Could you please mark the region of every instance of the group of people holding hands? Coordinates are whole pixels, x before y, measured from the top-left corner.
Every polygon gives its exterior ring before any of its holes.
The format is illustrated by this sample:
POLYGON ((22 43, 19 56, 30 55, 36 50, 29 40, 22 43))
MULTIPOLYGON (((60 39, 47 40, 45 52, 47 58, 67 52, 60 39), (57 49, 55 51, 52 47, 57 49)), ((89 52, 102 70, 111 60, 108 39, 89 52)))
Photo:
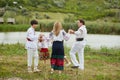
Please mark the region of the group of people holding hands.
POLYGON ((28 72, 37 72, 42 71, 38 69, 38 65, 39 59, 44 60, 44 61, 46 65, 46 60, 49 59, 50 59, 51 69, 51 73, 54 73, 55 70, 59 70, 58 71, 60 75, 61 73, 64 69, 64 59, 67 63, 67 66, 71 64, 72 61, 73 65, 71 68, 78 68, 82 70, 84 70, 84 48, 86 44, 86 42, 85 38, 87 34, 87 31, 84 20, 81 19, 77 21, 78 26, 78 30, 76 31, 75 31, 71 29, 68 30, 68 34, 63 28, 61 22, 55 22, 53 28, 53 29, 49 34, 48 36, 47 36, 43 34, 40 34, 38 37, 35 33, 35 28, 37 27, 38 23, 38 21, 34 20, 31 21, 31 26, 27 31, 26 41, 27 57, 28 72), (71 34, 74 34, 76 36, 76 40, 71 48, 70 53, 70 54, 71 62, 67 59, 64 52, 64 40, 66 40, 66 41, 70 39, 71 34), (48 49, 51 42, 52 44, 52 49, 51 56, 49 56, 49 51, 48 49), (32 71, 32 61, 34 57, 34 68, 32 71), (76 57, 76 53, 78 53, 78 56, 79 62, 76 57), (38 53, 39 50, 39 55, 38 53))

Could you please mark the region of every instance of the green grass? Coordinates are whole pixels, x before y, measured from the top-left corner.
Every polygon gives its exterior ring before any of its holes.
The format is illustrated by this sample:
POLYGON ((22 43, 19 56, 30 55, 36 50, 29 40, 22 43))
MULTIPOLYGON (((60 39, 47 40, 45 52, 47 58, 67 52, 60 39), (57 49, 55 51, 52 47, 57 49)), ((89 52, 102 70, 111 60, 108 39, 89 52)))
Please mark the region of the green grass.
MULTIPOLYGON (((23 15, 27 18, 26 16, 29 16, 31 18, 32 13, 37 11, 38 12, 45 12, 46 14, 50 12, 55 13, 62 13, 66 14, 70 13, 74 14, 76 19, 81 18, 88 20, 95 20, 106 17, 113 17, 115 18, 117 12, 119 12, 120 2, 119 0, 117 0, 117 3, 116 0, 99 0, 101 1, 96 0, 92 1, 86 0, 45 0, 47 1, 40 0, 36 0, 36 4, 33 0, 25 0, 21 1, 18 1, 18 3, 19 4, 15 6, 12 1, 7 2, 9 3, 9 7, 7 11, 13 11, 17 13, 17 14, 12 15, 5 13, 3 16, 15 17, 20 15, 24 16, 23 15), (18 7, 19 7, 18 5, 23 5, 23 9, 19 9, 18 7), (60 2, 61 3, 61 1, 63 6, 61 7, 59 7, 60 2), (57 4, 53 2, 58 1, 60 1, 57 4), (25 14, 26 13, 28 14, 25 14)), ((0 7, 5 7, 6 3, 6 0, 2 1, 0 1, 1 4, 0 7)), ((119 16, 117 17, 118 21, 119 21, 119 16)), ((40 14, 39 16, 42 18, 40 14)), ((117 20, 116 21, 117 23, 117 20)))
POLYGON ((44 23, 42 22, 47 23, 58 21, 59 21, 63 22, 64 20, 64 18, 68 18, 70 16, 68 15, 74 16, 74 14, 66 13, 68 14, 62 13, 56 12, 58 13, 52 12, 40 12, 36 11, 32 12, 29 12, 29 15, 25 16, 24 16, 20 14, 16 15, 16 12, 12 11, 6 11, 3 17, 6 23, 8 17, 9 18, 10 17, 15 18, 17 24, 28 24, 30 20, 35 19, 39 20, 37 21, 44 23), (49 19, 46 18, 45 15, 49 16, 49 19))
MULTIPOLYGON (((120 17, 115 14, 118 14, 119 10, 120 9, 110 8, 113 6, 109 5, 114 3, 114 1, 111 2, 113 3, 109 3, 109 0, 99 0, 101 1, 95 0, 90 2, 87 0, 80 0, 82 1, 74 0, 69 0, 65 1, 65 4, 63 8, 60 8, 54 4, 53 5, 53 1, 49 0, 44 1, 40 0, 38 2, 40 1, 39 6, 36 6, 36 7, 31 4, 27 3, 28 1, 25 2, 27 4, 23 4, 29 9, 25 10, 28 14, 25 15, 21 12, 25 12, 23 11, 18 9, 17 11, 13 10, 6 10, 6 11, 2 17, 7 21, 7 18, 11 17, 16 19, 16 24, 14 25, 7 25, 6 23, 3 25, 0 24, 0 31, 3 32, 20 31, 26 31, 29 26, 30 20, 35 19, 37 19, 41 25, 41 27, 39 24, 39 28, 38 26, 37 31, 43 31, 47 32, 52 30, 53 25, 55 21, 61 21, 63 24, 63 26, 66 31, 70 28, 72 28, 76 30, 77 28, 76 24, 74 22, 80 18, 81 18, 85 19, 87 28, 88 29, 88 33, 93 34, 115 34, 119 35, 120 33, 120 25, 119 21, 120 17), (47 10, 45 4, 48 4, 52 6, 48 9, 47 10), (45 16, 46 14, 49 18, 48 20, 45 16)), ((20 3, 22 4, 24 3, 24 1, 20 3)), ((120 4, 119 2, 118 0, 118 4, 120 4)), ((16 7, 12 7, 13 9, 16 7)))
MULTIPOLYGON (((56 74, 58 73, 50 74, 50 63, 48 59, 46 66, 44 63, 43 65, 43 61, 40 61, 39 64, 39 69, 40 69, 43 71, 39 73, 30 73, 32 74, 27 73, 27 56, 25 48, 24 50, 24 46, 25 45, 17 43, 19 44, 0 44, 0 79, 18 78, 25 80, 119 80, 120 76, 120 67, 119 69, 120 63, 120 49, 118 48, 111 48, 103 47, 100 49, 99 50, 91 49, 90 46, 86 46, 85 51, 85 70, 83 71, 76 69, 71 69, 70 66, 65 68, 64 72, 60 75, 56 74)), ((68 57, 69 60, 69 48, 65 47, 65 53, 68 57)), ((50 50, 51 52, 51 49, 50 50)))
POLYGON ((40 22, 44 23, 48 23, 52 22, 59 21, 63 22, 64 20, 64 18, 68 18, 70 16, 68 15, 74 16, 74 14, 66 13, 68 14, 62 13, 56 12, 58 13, 50 12, 41 12, 35 11, 37 12, 32 12, 33 16, 33 20, 34 19, 36 14, 37 14, 38 20, 40 22), (49 16, 50 18, 51 19, 46 19, 45 15, 49 16))
POLYGON ((93 22, 90 21, 86 22, 86 26, 87 26, 88 33, 97 34, 95 33, 100 34, 120 34, 120 23, 118 23, 106 22, 99 20, 97 21, 91 21, 93 22))
MULTIPOLYGON (((105 22, 101 20, 97 20, 99 21, 86 21, 86 25, 88 32, 88 34, 113 34, 120 35, 120 23, 105 22)), ((22 25, 18 24, 13 24, 15 25, 7 24, 0 24, 0 32, 12 32, 16 31, 14 32, 19 31, 27 31, 27 29, 31 26, 28 24, 20 24, 22 25)), ((44 22, 40 22, 36 30, 36 31, 49 32, 52 30, 54 23, 55 22, 50 21, 46 22, 42 21, 44 22)), ((74 20, 73 22, 69 23, 71 22, 61 22, 63 23, 63 27, 66 31, 71 28, 75 30, 79 29, 78 28, 76 23, 75 22, 74 20)))
POLYGON ((27 31, 27 29, 31 26, 23 24, 22 25, 18 25, 6 24, 8 25, 4 24, 1 24, 0 27, 0 32, 7 32, 14 31, 12 32, 17 31, 27 31))
MULTIPOLYGON (((22 25, 14 24, 0 24, 0 32, 18 32, 27 31, 27 29, 32 25, 26 24, 20 24, 22 25)), ((35 29, 38 31, 40 31, 40 25, 37 25, 39 26, 35 29)))

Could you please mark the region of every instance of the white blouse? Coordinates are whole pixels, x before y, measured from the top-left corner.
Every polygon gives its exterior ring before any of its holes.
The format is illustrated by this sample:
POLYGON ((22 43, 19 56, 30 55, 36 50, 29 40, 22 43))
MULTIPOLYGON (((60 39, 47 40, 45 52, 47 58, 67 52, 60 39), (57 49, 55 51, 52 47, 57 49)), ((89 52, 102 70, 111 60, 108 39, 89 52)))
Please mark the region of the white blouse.
POLYGON ((50 41, 49 37, 45 36, 43 36, 43 41, 42 42, 38 42, 38 48, 48 48, 50 45, 50 41))
POLYGON ((87 30, 85 25, 81 26, 77 31, 75 31, 76 38, 85 38, 87 34, 87 30))
POLYGON ((65 41, 69 40, 70 36, 71 35, 67 33, 63 30, 62 29, 58 35, 57 37, 53 32, 53 30, 49 35, 50 39, 52 39, 54 41, 60 41, 67 40, 65 41))

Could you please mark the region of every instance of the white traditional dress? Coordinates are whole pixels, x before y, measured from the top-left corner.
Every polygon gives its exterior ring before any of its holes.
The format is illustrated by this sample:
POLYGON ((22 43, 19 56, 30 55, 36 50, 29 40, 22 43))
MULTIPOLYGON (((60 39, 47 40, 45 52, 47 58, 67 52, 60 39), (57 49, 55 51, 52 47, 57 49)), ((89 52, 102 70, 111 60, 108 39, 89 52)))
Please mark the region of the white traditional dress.
POLYGON ((84 48, 86 44, 86 42, 85 38, 87 34, 87 30, 85 25, 82 25, 76 32, 75 30, 76 39, 76 43, 75 41, 71 49, 70 54, 71 60, 74 66, 79 66, 79 69, 83 70, 84 68, 84 48), (76 59, 76 53, 78 53, 79 62, 77 59, 76 59))

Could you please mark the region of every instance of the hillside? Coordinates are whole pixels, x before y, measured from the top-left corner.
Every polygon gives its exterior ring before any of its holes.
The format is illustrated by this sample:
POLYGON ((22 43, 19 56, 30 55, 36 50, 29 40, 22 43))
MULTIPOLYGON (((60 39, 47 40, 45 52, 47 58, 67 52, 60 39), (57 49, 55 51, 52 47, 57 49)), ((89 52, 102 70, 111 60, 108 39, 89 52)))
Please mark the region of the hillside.
MULTIPOLYGON (((4 9, 14 11, 19 13, 19 11, 25 15, 28 15, 30 11, 34 12, 32 11, 45 12, 53 12, 66 13, 70 13, 75 14, 75 17, 73 18, 83 18, 87 20, 94 20, 107 17, 118 18, 118 22, 119 21, 120 15, 120 0, 16 0, 16 2, 18 2, 13 4, 14 0, 0 0, 0 7, 2 8, 6 8, 4 9)), ((116 21, 116 19, 113 19, 113 21, 116 21)), ((5 14, 1 15, 3 14, 0 15, 2 16, 5 14)))

